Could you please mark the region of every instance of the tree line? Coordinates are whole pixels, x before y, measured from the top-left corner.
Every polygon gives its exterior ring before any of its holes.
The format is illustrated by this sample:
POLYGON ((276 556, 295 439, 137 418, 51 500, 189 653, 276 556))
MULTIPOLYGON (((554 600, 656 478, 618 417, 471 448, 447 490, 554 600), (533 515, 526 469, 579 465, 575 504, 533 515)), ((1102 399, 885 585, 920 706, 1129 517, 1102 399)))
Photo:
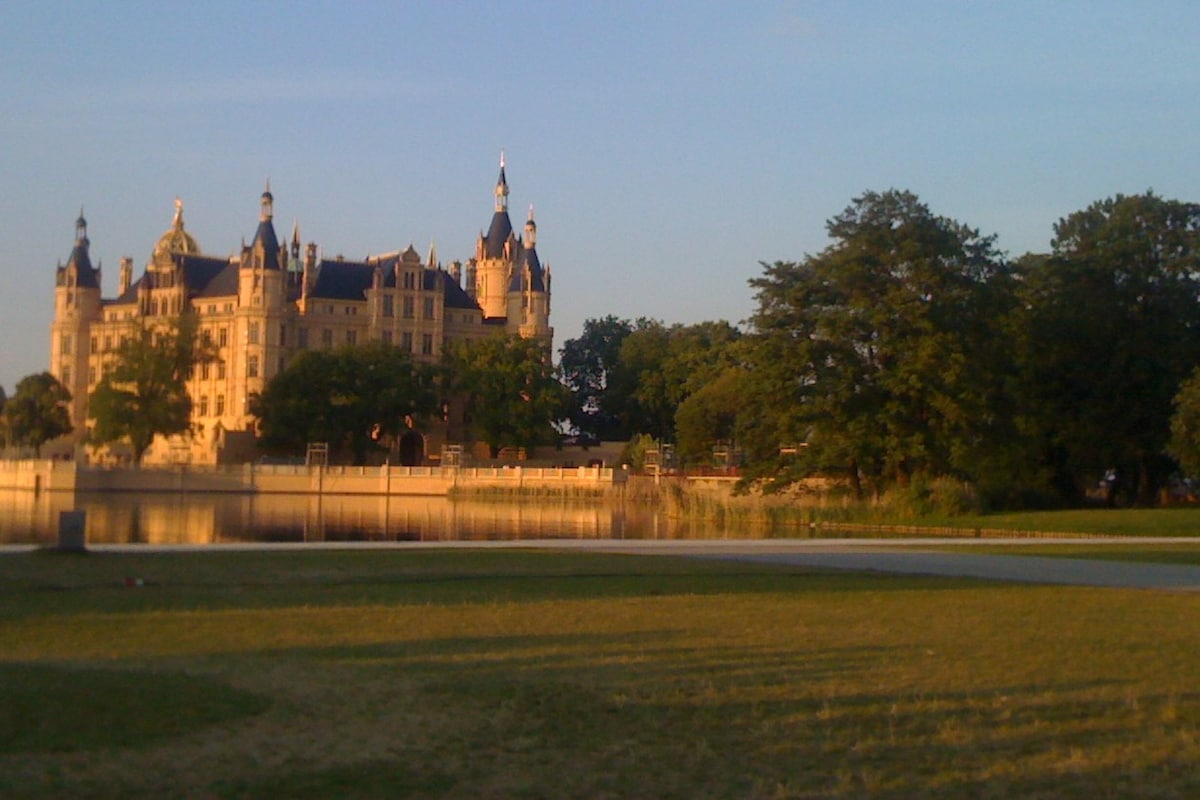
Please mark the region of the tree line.
POLYGON ((685 458, 703 458, 706 445, 725 439, 741 447, 746 478, 777 490, 815 475, 841 478, 858 497, 945 478, 963 482, 991 508, 1073 503, 1100 486, 1111 503, 1152 503, 1176 472, 1200 473, 1200 206, 1147 194, 1109 198, 1057 221, 1050 252, 1008 259, 996 249, 995 238, 931 211, 912 192, 867 192, 827 223, 830 246, 801 260, 762 264, 763 274, 750 282, 758 306, 742 334, 722 323, 667 327, 643 320, 593 319, 562 350, 561 377, 572 392, 571 422, 598 437, 645 432, 675 442, 685 458))
MULTIPOLYGON (((933 213, 912 192, 866 192, 826 223, 830 245, 797 261, 768 262, 750 283, 757 309, 742 326, 719 320, 686 325, 611 316, 586 320, 581 335, 563 343, 556 368, 537 342, 499 336, 450 347, 442 365, 423 365, 384 345, 299 353, 252 403, 265 448, 293 452, 309 441, 329 441, 343 459, 360 462, 383 443, 446 413, 452 397, 465 403, 472 436, 492 447, 548 445, 566 431, 582 439, 672 443, 685 466, 710 463, 716 447, 740 453, 741 475, 771 491, 816 476, 839 478, 859 498, 946 478, 968 485, 990 508, 1075 503, 1100 486, 1111 503, 1151 503, 1174 475, 1200 471, 1200 205, 1144 194, 1103 199, 1056 222, 1049 252, 1009 258, 975 227, 933 213)), ((93 441, 128 441, 139 457, 154 435, 186 432, 192 410, 183 384, 192 367, 209 356, 186 320, 172 329, 131 338, 90 398, 93 441)), ((25 379, 3 408, 9 442, 35 445, 61 434, 63 417, 38 423, 66 404, 61 389, 45 374, 25 379)))

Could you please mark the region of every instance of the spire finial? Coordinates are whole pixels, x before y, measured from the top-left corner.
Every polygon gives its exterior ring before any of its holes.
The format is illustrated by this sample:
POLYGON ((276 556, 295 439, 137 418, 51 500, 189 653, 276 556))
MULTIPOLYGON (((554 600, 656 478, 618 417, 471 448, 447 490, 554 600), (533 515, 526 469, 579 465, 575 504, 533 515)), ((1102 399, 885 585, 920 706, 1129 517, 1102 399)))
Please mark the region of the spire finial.
POLYGON ((174 210, 173 226, 177 227, 182 227, 182 217, 183 203, 180 197, 176 196, 174 203, 175 212, 174 210))
POLYGON ((505 152, 503 147, 500 152, 500 167, 502 171, 505 167, 505 152))

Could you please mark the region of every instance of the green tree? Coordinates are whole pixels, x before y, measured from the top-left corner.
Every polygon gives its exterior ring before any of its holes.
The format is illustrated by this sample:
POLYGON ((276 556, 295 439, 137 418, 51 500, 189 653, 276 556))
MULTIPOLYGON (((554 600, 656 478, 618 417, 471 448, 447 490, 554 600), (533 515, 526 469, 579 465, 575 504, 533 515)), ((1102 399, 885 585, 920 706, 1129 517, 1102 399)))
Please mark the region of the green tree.
POLYGON ((98 444, 126 441, 132 449, 134 462, 139 463, 156 435, 169 436, 189 432, 192 404, 186 385, 195 364, 211 359, 210 348, 199 340, 195 315, 185 314, 165 326, 144 326, 137 333, 122 342, 97 387, 89 396, 88 415, 94 421, 89 440, 98 444))
POLYGON ((567 414, 568 421, 583 434, 606 440, 625 440, 630 435, 619 414, 618 399, 613 396, 608 379, 618 363, 622 341, 635 330, 634 323, 611 315, 601 319, 586 319, 581 337, 567 340, 561 349, 558 372, 560 381, 570 390, 571 404, 567 414))
POLYGON ((10 443, 19 446, 31 447, 39 457, 41 448, 48 441, 71 432, 73 428, 70 422, 69 407, 72 398, 70 392, 48 371, 27 376, 18 382, 13 396, 3 404, 3 421, 10 443))
POLYGON ((1175 410, 1170 423, 1170 437, 1168 445, 1168 452, 1178 463, 1181 469, 1189 476, 1200 476, 1200 369, 1197 369, 1182 385, 1174 401, 1175 410))
POLYGON ((699 463, 711 458, 713 446, 722 441, 737 444, 737 419, 743 407, 745 375, 744 368, 731 367, 689 395, 679 406, 676 412, 675 424, 678 441, 678 455, 685 464, 699 463))
POLYGON ((711 321, 690 325, 675 324, 669 327, 660 322, 641 320, 637 328, 622 341, 617 363, 610 371, 608 405, 622 421, 626 431, 644 433, 661 442, 673 442, 676 437, 675 421, 678 408, 688 397, 737 363, 738 357, 735 345, 741 333, 726 321, 711 321))
POLYGON ((1074 499, 1111 469, 1118 479, 1110 484, 1110 502, 1152 502, 1174 465, 1166 454, 1175 399, 1200 357, 1200 205, 1167 200, 1148 194, 1102 200, 1057 222, 1051 256, 1031 263, 1022 273, 1022 336, 1017 345, 1022 368, 1021 401, 1028 414, 1028 432, 1039 442, 1042 462, 1062 495, 1074 499))
POLYGON ((476 341, 459 342, 448 351, 446 364, 452 387, 466 396, 469 421, 474 438, 488 443, 493 459, 504 446, 531 447, 552 441, 556 437, 555 424, 561 420, 568 406, 568 390, 557 380, 545 346, 540 341, 516 336, 491 336, 476 341))
POLYGON ((329 351, 304 350, 258 394, 251 398, 251 412, 258 417, 262 447, 275 452, 302 453, 309 442, 328 442, 336 459, 350 459, 358 465, 366 462, 369 452, 380 449, 380 443, 397 437, 429 417, 437 408, 434 370, 414 363, 407 353, 386 345, 375 343, 329 351))
POLYGON ((995 435, 997 416, 994 394, 1002 349, 995 342, 1011 298, 1007 269, 994 249, 994 239, 952 220, 934 215, 912 193, 893 191, 864 194, 826 225, 833 243, 824 251, 799 263, 764 264, 764 276, 752 280, 758 305, 747 355, 746 397, 738 428, 753 474, 781 487, 813 472, 846 474, 858 495, 865 493, 864 478, 875 488, 943 474, 970 476, 976 452, 995 435))

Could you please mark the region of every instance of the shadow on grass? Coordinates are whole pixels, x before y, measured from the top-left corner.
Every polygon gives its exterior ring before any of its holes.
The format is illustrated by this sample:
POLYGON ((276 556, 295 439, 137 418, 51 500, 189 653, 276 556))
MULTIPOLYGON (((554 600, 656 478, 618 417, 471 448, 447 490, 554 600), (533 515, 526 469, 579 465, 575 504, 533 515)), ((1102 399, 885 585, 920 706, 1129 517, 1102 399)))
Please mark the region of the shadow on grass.
POLYGON ((402 646, 314 649, 302 654, 307 658, 347 660, 389 671, 420 687, 413 703, 436 712, 437 723, 426 726, 420 747, 386 761, 276 775, 220 789, 225 796, 291 795, 309 797, 333 790, 360 796, 438 796, 871 797, 1094 797, 1100 779, 1122 788, 1115 796, 1188 796, 1171 790, 1195 785, 1200 770, 1181 747, 1164 755, 1173 733, 1153 731, 1148 722, 1177 718, 1179 730, 1193 729, 1200 718, 1200 695, 1141 695, 1136 704, 1128 701, 1126 680, 1096 680, 993 683, 978 689, 906 689, 884 677, 889 662, 905 656, 905 648, 866 646, 796 649, 726 645, 680 647, 673 631, 656 631, 632 636, 512 636, 451 638, 402 646))
POLYGON ((448 553, 437 552, 364 554, 355 552, 279 553, 99 554, 76 557, 31 554, 0 557, 0 616, 15 617, 27 614, 262 608, 409 603, 436 605, 542 600, 762 593, 893 591, 952 591, 994 584, 972 579, 851 572, 785 565, 754 565, 671 557, 525 552, 448 553))
POLYGON ((0 753, 71 752, 100 748, 139 747, 212 725, 264 712, 272 703, 267 697, 234 688, 211 678, 172 672, 64 666, 41 663, 0 663, 0 753))

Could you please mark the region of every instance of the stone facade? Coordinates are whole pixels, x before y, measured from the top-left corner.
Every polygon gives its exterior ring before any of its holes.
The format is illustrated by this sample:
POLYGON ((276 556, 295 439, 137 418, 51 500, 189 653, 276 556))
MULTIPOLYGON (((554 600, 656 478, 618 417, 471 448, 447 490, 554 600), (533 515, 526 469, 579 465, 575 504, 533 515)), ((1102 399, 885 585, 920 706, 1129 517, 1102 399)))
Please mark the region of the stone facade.
MULTIPOLYGON (((164 324, 188 310, 196 315, 200 334, 215 347, 216 361, 198 366, 187 387, 192 401, 192 435, 157 440, 145 456, 145 462, 230 463, 254 456, 254 421, 248 399, 264 388, 298 351, 380 342, 407 350, 417 362, 438 362, 449 343, 504 332, 544 340, 549 351, 554 330, 550 326, 550 269, 539 262, 532 208, 522 236, 515 235, 507 211, 508 187, 502 158, 492 219, 487 234, 479 234, 474 259, 442 266, 432 249, 425 260, 412 248, 353 261, 320 257, 315 242, 302 247, 298 229, 281 245, 274 229, 274 199, 269 189, 260 197, 260 213, 254 239, 233 257, 209 257, 185 228, 182 203, 177 200, 172 225, 158 240, 141 277, 133 281, 133 259, 121 259, 116 297, 101 297, 101 269, 90 262, 87 224, 82 213, 76 223, 74 248, 66 264, 57 266, 50 371, 72 392, 73 441, 60 444, 77 458, 104 461, 123 457, 119 446, 101 451, 83 447, 87 421, 87 401, 122 341, 144 327, 164 324)), ((420 459, 435 458, 446 441, 462 441, 461 421, 451 417, 421 435, 420 459)))

